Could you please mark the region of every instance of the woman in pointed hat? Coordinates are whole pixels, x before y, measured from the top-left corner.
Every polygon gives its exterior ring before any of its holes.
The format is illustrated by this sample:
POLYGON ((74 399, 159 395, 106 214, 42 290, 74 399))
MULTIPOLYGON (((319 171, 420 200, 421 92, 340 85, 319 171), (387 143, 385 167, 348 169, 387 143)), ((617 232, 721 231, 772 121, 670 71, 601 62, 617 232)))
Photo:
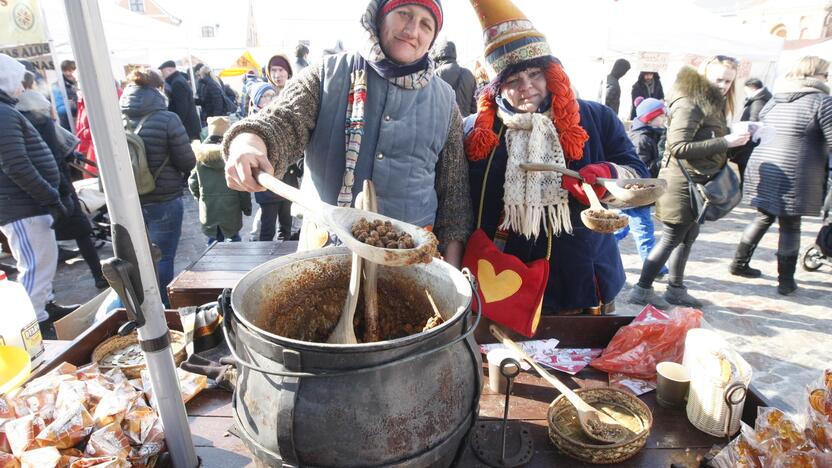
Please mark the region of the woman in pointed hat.
MULTIPOLYGON (((226 178, 230 187, 238 190, 263 191, 254 176, 258 170, 282 174, 293 160, 305 152, 305 173, 300 189, 327 203, 340 206, 351 206, 366 179, 374 182, 382 214, 414 224, 432 228, 440 242, 440 249, 451 264, 459 265, 464 243, 470 233, 471 217, 467 170, 462 143, 462 121, 451 87, 434 76, 434 65, 427 54, 442 26, 442 8, 440 0, 371 0, 361 20, 366 36, 364 46, 356 53, 341 53, 323 57, 322 63, 301 70, 273 103, 261 112, 238 123, 225 136, 224 151, 227 155, 226 178)), ((321 247, 330 237, 305 216, 300 241, 300 249, 321 247)))
MULTIPOLYGON (((598 177, 650 177, 646 166, 640 161, 620 121, 613 112, 601 104, 576 99, 568 77, 559 61, 553 57, 545 38, 509 0, 471 0, 484 28, 486 60, 497 75, 479 96, 478 113, 465 119, 465 147, 470 169, 471 195, 477 224, 503 253, 512 255, 524 263, 549 258, 541 303, 522 313, 543 314, 605 313, 613 310, 613 301, 625 282, 625 274, 614 236, 589 231, 581 222, 579 212, 588 207, 588 200, 578 180, 552 172, 524 172, 518 165, 527 162, 555 164, 577 170, 590 184, 598 177)), ((593 186, 601 200, 610 199, 604 188, 593 186)), ((476 252, 465 252, 466 262, 477 257, 476 252)))

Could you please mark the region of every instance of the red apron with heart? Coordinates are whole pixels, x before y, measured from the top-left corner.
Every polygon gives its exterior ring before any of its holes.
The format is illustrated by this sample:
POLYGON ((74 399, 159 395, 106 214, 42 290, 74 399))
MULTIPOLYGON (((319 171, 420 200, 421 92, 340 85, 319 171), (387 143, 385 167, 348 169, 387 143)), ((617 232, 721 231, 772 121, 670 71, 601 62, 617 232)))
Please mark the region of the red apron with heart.
MULTIPOLYGON (((532 337, 535 333, 540 319, 543 297, 549 277, 549 259, 551 255, 552 236, 551 227, 547 228, 548 241, 547 256, 526 264, 514 255, 504 253, 488 236, 481 228, 483 205, 487 181, 492 161, 496 150, 496 145, 489 157, 483 179, 476 229, 467 242, 462 264, 477 277, 478 292, 482 300, 482 311, 475 310, 486 318, 528 337, 532 337)), ((501 246, 505 245, 508 233, 500 230, 495 234, 501 246)), ((503 128, 500 128, 498 139, 502 136, 503 128)))
POLYGON ((549 262, 546 258, 533 261, 527 264, 515 256, 501 252, 482 229, 477 229, 468 240, 462 265, 469 269, 477 279, 478 291, 482 300, 482 316, 531 338, 535 333, 540 319, 543 296, 549 278, 549 262))

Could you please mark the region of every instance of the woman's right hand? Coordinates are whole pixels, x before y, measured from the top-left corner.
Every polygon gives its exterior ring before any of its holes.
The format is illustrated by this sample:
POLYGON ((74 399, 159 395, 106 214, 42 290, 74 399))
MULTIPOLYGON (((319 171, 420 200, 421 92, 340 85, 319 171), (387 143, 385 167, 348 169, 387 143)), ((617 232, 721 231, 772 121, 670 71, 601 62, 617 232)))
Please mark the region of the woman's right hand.
POLYGON ((725 136, 724 137, 728 144, 728 148, 732 148, 739 147, 745 145, 749 141, 751 137, 751 133, 747 132, 741 133, 732 133, 725 136))
POLYGON ((225 176, 228 187, 237 191, 256 192, 267 190, 257 182, 256 175, 260 170, 274 176, 274 169, 267 157, 267 148, 263 139, 253 133, 241 133, 234 138, 230 144, 228 158, 225 165, 225 176))

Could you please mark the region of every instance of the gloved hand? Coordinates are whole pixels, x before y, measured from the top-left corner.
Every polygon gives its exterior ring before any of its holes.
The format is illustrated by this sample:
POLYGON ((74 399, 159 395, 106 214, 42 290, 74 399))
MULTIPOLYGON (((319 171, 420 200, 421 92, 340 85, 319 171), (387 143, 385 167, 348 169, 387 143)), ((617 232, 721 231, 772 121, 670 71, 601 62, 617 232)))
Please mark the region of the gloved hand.
POLYGON ((52 229, 55 229, 56 225, 60 224, 63 220, 69 216, 69 212, 67 208, 59 201, 58 202, 47 206, 46 208, 53 219, 53 222, 51 226, 52 229))
MULTIPOLYGON (((593 163, 585 166, 578 171, 586 183, 594 184, 598 177, 607 178, 612 178, 612 171, 609 165, 605 163, 593 163)), ((562 187, 567 190, 581 203, 585 205, 590 205, 589 201, 582 187, 581 181, 573 177, 564 175, 562 177, 562 187)), ((597 185, 593 185, 594 190, 599 199, 603 197, 607 191, 603 186, 597 185)))

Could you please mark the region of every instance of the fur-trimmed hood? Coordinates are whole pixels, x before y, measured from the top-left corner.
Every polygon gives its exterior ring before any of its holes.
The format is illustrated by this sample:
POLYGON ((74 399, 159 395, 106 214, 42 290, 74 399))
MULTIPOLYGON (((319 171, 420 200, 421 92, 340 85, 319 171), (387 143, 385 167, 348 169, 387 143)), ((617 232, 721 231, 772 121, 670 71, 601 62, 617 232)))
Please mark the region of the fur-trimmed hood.
POLYGON ((224 169, 225 162, 222 156, 222 147, 220 144, 200 143, 194 143, 193 148, 197 162, 205 166, 215 169, 224 169))
POLYGON ((725 98, 717 87, 700 74, 693 67, 683 67, 678 73, 669 102, 671 103, 681 98, 685 97, 689 99, 707 115, 723 113, 725 98))

